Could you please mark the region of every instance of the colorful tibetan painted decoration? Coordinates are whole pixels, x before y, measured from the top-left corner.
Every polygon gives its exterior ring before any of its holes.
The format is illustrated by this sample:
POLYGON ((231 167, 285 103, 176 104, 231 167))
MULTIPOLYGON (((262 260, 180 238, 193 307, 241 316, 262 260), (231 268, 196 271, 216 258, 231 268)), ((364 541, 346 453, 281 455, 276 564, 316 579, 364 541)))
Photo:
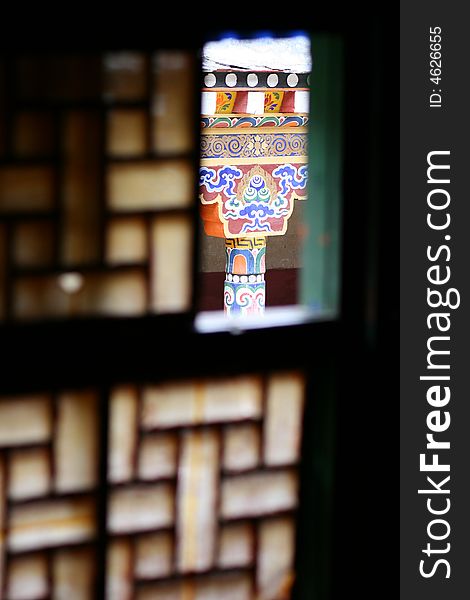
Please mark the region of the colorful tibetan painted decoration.
POLYGON ((257 314, 263 311, 265 304, 265 279, 264 281, 266 242, 265 238, 260 236, 252 238, 229 238, 225 240, 226 262, 226 276, 224 286, 224 304, 226 313, 230 315, 242 315, 257 314))
MULTIPOLYGON (((201 114, 202 130, 199 193, 204 230, 207 235, 225 238, 226 272, 224 287, 224 310, 228 316, 262 314, 265 307, 265 271, 266 237, 285 235, 296 200, 307 199, 307 131, 308 115, 295 113, 295 91, 289 91, 289 106, 293 112, 285 114, 280 113, 285 91, 270 84, 269 72, 262 75, 271 88, 259 86, 252 93, 261 95, 263 114, 236 114, 241 102, 236 103, 234 91, 216 91, 216 114, 201 114), (218 116, 222 112, 231 114, 218 116)), ((247 97, 248 106, 259 106, 258 99, 247 97)), ((219 81, 223 81, 223 73, 218 72, 219 81)))
POLYGON ((264 113, 273 112, 280 112, 281 107, 284 95, 284 91, 271 91, 265 92, 264 99, 264 113))

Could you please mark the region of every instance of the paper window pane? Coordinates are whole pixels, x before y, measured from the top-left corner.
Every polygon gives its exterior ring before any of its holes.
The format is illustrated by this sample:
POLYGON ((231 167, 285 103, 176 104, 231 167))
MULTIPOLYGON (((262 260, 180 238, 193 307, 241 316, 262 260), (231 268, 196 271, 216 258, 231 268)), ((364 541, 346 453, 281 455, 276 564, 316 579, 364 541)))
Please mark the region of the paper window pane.
POLYGON ((9 563, 6 596, 6 600, 34 600, 48 595, 49 588, 48 581, 48 575, 47 556, 43 553, 13 557, 9 563))
POLYGON ((87 548, 80 548, 76 549, 59 550, 54 554, 52 570, 53 589, 52 600, 88 600, 93 597, 93 591, 95 582, 96 570, 96 556, 94 551, 87 548))
POLYGON ((16 446, 24 444, 28 444, 46 442, 50 439, 51 432, 52 418, 50 401, 47 396, 40 395, 34 396, 0 397, 0 446, 16 446))
POLYGON ((108 202, 111 209, 119 212, 130 211, 139 211, 189 207, 193 203, 194 189, 194 170, 189 160, 176 159, 126 164, 112 164, 108 167, 107 176, 109 193, 108 202))
POLYGON ((135 574, 137 578, 141 579, 162 577, 170 575, 172 571, 173 547, 173 537, 171 533, 164 532, 162 533, 150 534, 138 536, 135 541, 135 574))
POLYGON ((214 559, 217 518, 216 507, 218 480, 219 440, 216 431, 202 431, 183 433, 181 456, 179 470, 177 505, 177 564, 180 572, 204 571, 211 567, 214 559))
POLYGON ((267 465, 279 465, 293 463, 299 459, 304 390, 302 377, 298 374, 285 374, 273 375, 268 381, 265 431, 264 442, 264 460, 267 465))
POLYGON ((251 579, 248 574, 220 574, 196 579, 184 579, 183 581, 167 582, 139 587, 137 598, 139 600, 153 600, 157 598, 160 600, 182 600, 188 598, 195 600, 254 600, 251 579))
POLYGON ((220 529, 218 556, 218 565, 222 568, 244 567, 252 564, 254 556, 253 555, 255 544, 255 538, 252 526, 250 523, 233 524, 223 525, 220 529))
POLYGON ((132 596, 132 544, 131 540, 123 539, 112 540, 108 546, 107 561, 106 600, 129 600, 132 596))
POLYGON ((143 218, 137 217, 113 219, 108 222, 106 233, 106 259, 108 264, 118 264, 142 262, 147 260, 147 250, 148 246, 146 222, 143 218))
POLYGON ((114 533, 137 531, 167 527, 173 523, 174 505, 174 494, 173 485, 165 484, 147 485, 139 487, 135 486, 111 491, 109 505, 108 522, 109 530, 114 533))
POLYGON ((104 81, 103 98, 109 101, 116 101, 139 100, 144 98, 147 93, 146 70, 146 59, 143 54, 136 52, 124 52, 119 52, 107 53, 103 59, 103 77, 104 81))
POLYGON ((287 510, 295 508, 297 501, 297 474, 292 471, 283 471, 279 472, 263 472, 229 477, 224 480, 221 491, 221 515, 226 518, 254 516, 272 512, 287 510))
POLYGON ((203 423, 233 421, 259 418, 261 414, 261 404, 262 398, 261 381, 256 377, 242 376, 237 378, 220 380, 198 381, 194 383, 170 383, 157 386, 149 386, 143 389, 143 402, 142 425, 145 429, 161 428, 203 423))
POLYGON ((147 119, 146 114, 143 110, 123 109, 114 109, 108 114, 107 127, 107 151, 110 156, 132 156, 145 153, 146 149, 146 137, 147 119))
MULTIPOLYGON (((5 531, 8 517, 7 512, 7 504, 5 501, 7 493, 7 466, 3 454, 0 453, 0 531, 5 531)), ((6 540, 3 534, 0 538, 0 589, 3 589, 5 578, 4 565, 5 567, 5 550, 6 540)))
POLYGON ((44 495, 50 491, 51 485, 51 461, 49 450, 45 448, 34 448, 30 449, 11 450, 10 454, 9 469, 9 497, 14 500, 17 500, 44 495))
POLYGON ((295 546, 294 524, 291 518, 282 518, 280 519, 270 519, 261 522, 259 528, 257 584, 260 590, 260 597, 266 600, 275 600, 286 596, 293 582, 293 566, 295 546))
POLYGON ((178 449, 178 440, 175 434, 152 434, 144 436, 140 443, 139 453, 138 470, 139 479, 150 480, 167 477, 171 477, 176 474, 177 466, 176 462, 178 449))
POLYGON ((153 143, 156 153, 182 153, 190 151, 194 146, 193 126, 194 110, 195 106, 194 97, 194 60, 191 54, 178 51, 167 51, 157 53, 154 62, 154 77, 155 93, 153 107, 153 143))
POLYGON ((56 434, 54 447, 55 453, 55 489, 59 492, 69 492, 89 489, 97 483, 98 451, 98 402, 94 392, 76 392, 72 393, 61 394, 58 399, 56 434))
POLYGON ((41 547, 57 546, 91 540, 95 532, 95 505, 91 498, 71 498, 69 499, 58 499, 47 501, 40 501, 14 506, 10 509, 8 548, 15 553, 41 547))
POLYGON ((223 465, 226 470, 232 471, 236 471, 253 468, 259 464, 260 440, 260 432, 258 426, 251 424, 246 425, 229 426, 225 429, 224 436, 224 442, 223 465))
POLYGON ((152 307, 155 312, 170 313, 184 311, 189 309, 191 300, 192 246, 193 227, 189 218, 182 216, 166 216, 154 220, 151 231, 152 241, 152 267, 151 276, 152 298, 152 307))
POLYGON ((113 389, 110 400, 110 434, 108 461, 109 468, 108 475, 111 482, 121 482, 130 480, 133 476, 134 466, 134 459, 136 454, 137 434, 138 393, 136 388, 131 386, 123 386, 113 389))
POLYGON ((68 291, 63 284, 63 278, 52 276, 18 277, 14 290, 14 315, 20 319, 35 319, 43 317, 69 317, 77 315, 105 315, 126 316, 139 315, 145 313, 147 302, 147 293, 145 273, 141 270, 131 269, 127 271, 78 274, 80 284, 77 290, 68 291))

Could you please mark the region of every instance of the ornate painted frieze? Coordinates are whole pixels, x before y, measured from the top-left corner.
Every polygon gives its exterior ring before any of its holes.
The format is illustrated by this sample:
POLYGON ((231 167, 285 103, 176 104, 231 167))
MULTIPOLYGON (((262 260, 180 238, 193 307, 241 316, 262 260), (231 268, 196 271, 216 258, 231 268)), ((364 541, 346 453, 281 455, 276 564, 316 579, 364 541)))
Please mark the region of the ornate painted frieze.
POLYGON ((309 72, 290 73, 281 71, 263 71, 251 72, 248 70, 218 70, 210 72, 204 72, 202 79, 202 89, 232 88, 259 89, 279 88, 292 89, 308 89, 310 84, 309 72))
POLYGON ((203 116, 201 119, 201 126, 203 129, 210 128, 236 128, 241 127, 245 128, 258 127, 302 127, 308 125, 308 115, 270 114, 271 115, 249 116, 220 116, 216 115, 210 116, 203 116))
POLYGON ((241 133, 206 135, 201 136, 201 159, 216 158, 241 158, 278 157, 307 156, 307 133, 282 132, 272 133, 241 133))

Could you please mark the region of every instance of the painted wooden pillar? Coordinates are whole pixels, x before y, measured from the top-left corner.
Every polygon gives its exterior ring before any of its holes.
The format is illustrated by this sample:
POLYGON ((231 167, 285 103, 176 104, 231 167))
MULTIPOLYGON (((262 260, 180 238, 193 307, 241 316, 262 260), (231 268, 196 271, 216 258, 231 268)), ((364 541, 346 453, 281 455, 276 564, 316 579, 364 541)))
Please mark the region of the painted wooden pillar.
POLYGON ((226 275, 224 285, 224 309, 227 314, 236 315, 258 314, 264 310, 265 304, 265 283, 264 274, 266 269, 265 264, 266 241, 264 237, 245 237, 241 238, 227 238, 225 242, 226 262, 226 275))
POLYGON ((202 98, 202 119, 200 185, 201 214, 206 234, 225 238, 226 258, 226 276, 224 286, 224 310, 229 315, 259 314, 264 311, 266 294, 264 277, 265 271, 266 239, 273 235, 285 235, 295 200, 306 198, 307 170, 308 73, 234 71, 215 71, 204 75, 202 98))

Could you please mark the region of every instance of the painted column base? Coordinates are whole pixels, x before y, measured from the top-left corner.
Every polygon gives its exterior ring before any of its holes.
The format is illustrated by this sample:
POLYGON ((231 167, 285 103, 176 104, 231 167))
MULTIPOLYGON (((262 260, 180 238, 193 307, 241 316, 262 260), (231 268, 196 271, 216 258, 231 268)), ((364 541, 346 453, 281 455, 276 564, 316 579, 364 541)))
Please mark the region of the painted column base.
POLYGON ((224 310, 227 315, 251 315, 263 313, 265 306, 265 263, 266 241, 265 237, 259 236, 252 238, 236 238, 226 239, 225 247, 226 257, 226 276, 224 286, 224 310))
POLYGON ((253 275, 238 275, 226 274, 226 278, 224 284, 224 309, 226 314, 231 315, 250 315, 263 313, 265 306, 265 282, 263 274, 253 275))

